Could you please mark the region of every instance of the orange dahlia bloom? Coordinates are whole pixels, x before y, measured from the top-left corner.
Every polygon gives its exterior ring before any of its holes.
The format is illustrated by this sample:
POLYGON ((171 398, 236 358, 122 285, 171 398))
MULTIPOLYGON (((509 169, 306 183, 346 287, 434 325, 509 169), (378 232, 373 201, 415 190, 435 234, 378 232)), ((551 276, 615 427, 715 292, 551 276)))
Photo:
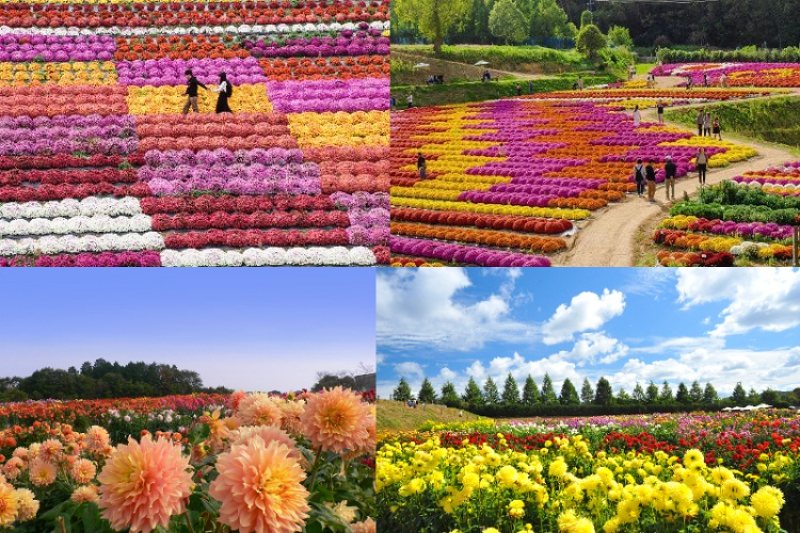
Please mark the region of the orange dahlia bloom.
POLYGON ((265 444, 261 437, 255 436, 245 445, 233 445, 230 451, 219 455, 217 462, 218 477, 210 484, 209 494, 221 502, 219 521, 242 533, 294 533, 302 529, 310 508, 307 501, 309 494, 302 484, 306 474, 285 444, 275 441, 265 444))
POLYGON ((4 483, 0 484, 0 527, 6 527, 11 525, 16 520, 18 508, 18 499, 12 487, 4 483))
POLYGON ((30 465, 30 480, 33 485, 40 487, 51 485, 55 480, 57 475, 56 469, 54 465, 40 458, 35 458, 30 465))
POLYGON ((269 395, 262 393, 256 393, 243 398, 240 402, 237 416, 242 421, 243 425, 252 426, 280 426, 281 420, 281 411, 277 404, 269 395))
POLYGON ((18 503, 17 520, 21 522, 29 521, 35 517, 40 507, 40 502, 35 499, 35 495, 32 491, 22 488, 15 491, 18 503))
POLYGON ((102 453, 105 448, 109 443, 110 438, 106 429, 99 426, 92 426, 87 432, 85 442, 89 451, 96 453, 102 453))
POLYGON ((44 460, 52 463, 57 461, 61 454, 63 447, 62 443, 55 439, 49 439, 44 441, 40 447, 38 457, 44 460))
POLYGON ((377 529, 376 523, 371 517, 366 520, 361 522, 355 523, 351 525, 354 533, 376 533, 377 529))
POLYGON ((97 487, 93 485, 85 485, 76 488, 73 492, 71 496, 71 500, 76 503, 91 502, 97 503, 99 499, 97 487))
POLYGON ((362 402, 360 395, 350 390, 345 390, 340 387, 323 391, 309 398, 304 412, 301 416, 301 421, 306 437, 310 439, 315 448, 341 453, 345 450, 353 451, 365 447, 369 438, 368 426, 371 422, 369 405, 362 402))
POLYGON ((74 462, 70 471, 73 478, 78 484, 88 484, 93 480, 96 474, 96 466, 92 461, 85 459, 79 459, 74 462))
POLYGON ((305 406, 304 402, 296 401, 288 401, 280 404, 281 416, 281 428, 290 434, 296 436, 302 435, 302 425, 300 421, 300 418, 304 411, 305 406))
POLYGON ((140 532, 149 533, 158 525, 167 528, 171 516, 184 512, 186 501, 191 493, 192 484, 188 458, 182 456, 180 448, 171 441, 163 438, 154 442, 149 434, 138 443, 130 437, 127 445, 119 444, 98 476, 100 483, 100 507, 104 518, 108 519, 117 531, 130 527, 132 533, 140 532))
POLYGON ((284 431, 279 428, 272 426, 259 426, 257 427, 245 427, 241 428, 232 436, 231 446, 240 445, 248 445, 250 441, 257 437, 261 438, 265 445, 269 445, 273 441, 286 446, 289 450, 289 457, 295 458, 299 461, 303 456, 296 447, 296 442, 284 431))

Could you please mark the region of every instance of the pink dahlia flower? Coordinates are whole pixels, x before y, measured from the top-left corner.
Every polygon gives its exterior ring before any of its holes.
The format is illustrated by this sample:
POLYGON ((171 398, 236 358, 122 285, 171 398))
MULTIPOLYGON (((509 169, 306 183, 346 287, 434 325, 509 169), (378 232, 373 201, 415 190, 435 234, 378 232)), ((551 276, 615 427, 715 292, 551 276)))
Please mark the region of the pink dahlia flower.
POLYGON ((109 443, 110 439, 108 432, 105 428, 98 426, 91 426, 87 432, 85 442, 89 451, 96 453, 102 453, 105 448, 109 443))
POLYGON ((242 533, 294 533, 302 529, 310 508, 307 501, 309 494, 302 483, 306 476, 305 472, 286 445, 274 440, 266 445, 261 437, 255 436, 245 445, 233 445, 230 451, 219 455, 217 462, 218 477, 210 484, 209 494, 221 502, 219 521, 242 533))
POLYGON ((340 387, 323 391, 309 398, 304 412, 300 418, 306 437, 310 439, 315 448, 341 453, 345 450, 353 451, 365 447, 369 436, 368 424, 371 423, 369 405, 362 402, 360 395, 350 390, 345 390, 340 387))
POLYGON ((281 418, 281 413, 277 404, 269 395, 262 393, 256 393, 248 396, 240 401, 237 416, 245 426, 280 426, 281 418))
POLYGON ((143 437, 140 444, 130 437, 127 445, 120 444, 111 456, 98 477, 101 485, 99 506, 103 515, 117 531, 130 527, 130 531, 148 533, 159 525, 167 529, 171 516, 184 512, 186 501, 191 493, 192 484, 188 457, 183 456, 179 447, 169 440, 161 438, 154 442, 149 434, 143 437))

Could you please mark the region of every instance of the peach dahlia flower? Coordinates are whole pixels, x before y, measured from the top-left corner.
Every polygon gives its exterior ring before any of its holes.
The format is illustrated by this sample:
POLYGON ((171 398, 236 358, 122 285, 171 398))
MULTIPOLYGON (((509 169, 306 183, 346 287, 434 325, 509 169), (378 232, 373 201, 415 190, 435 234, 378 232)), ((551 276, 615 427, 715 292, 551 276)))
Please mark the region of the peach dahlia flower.
POLYGON ((120 443, 97 478, 100 483, 100 497, 99 504, 104 518, 108 519, 117 531, 130 527, 130 531, 148 533, 158 525, 167 528, 171 516, 184 512, 186 501, 191 493, 192 480, 189 471, 189 459, 181 454, 181 449, 170 440, 161 438, 153 442, 151 435, 145 435, 139 443, 130 437, 127 446, 120 443))
POLYGON ((15 491, 18 502, 17 520, 20 522, 24 522, 33 519, 36 515, 40 506, 40 502, 35 499, 35 494, 31 491, 24 488, 20 488, 15 491))
POLYGON ((250 426, 280 426, 281 420, 281 411, 277 404, 269 395, 262 393, 256 393, 248 396, 240 401, 239 408, 237 415, 243 425, 250 426))
POLYGON ((351 525, 354 533, 376 533, 377 529, 377 524, 371 517, 366 520, 361 522, 355 523, 351 525))
POLYGON ((16 520, 18 508, 18 498, 13 488, 9 485, 4 483, 0 483, 0 527, 10 526, 16 520))
POLYGON ((310 508, 307 501, 309 493, 301 483, 307 476, 286 445, 274 440, 267 444, 258 436, 254 436, 247 444, 233 445, 230 451, 219 455, 217 461, 218 476, 210 485, 209 494, 221 502, 219 521, 242 533, 294 533, 302 529, 310 508))
POLYGON ((240 445, 248 445, 255 437, 259 437, 263 440, 265 447, 274 441, 284 445, 289 449, 289 457, 301 461, 302 455, 296 446, 296 442, 286 432, 279 428, 272 426, 263 426, 249 427, 243 427, 238 430, 232 435, 231 446, 240 445))
POLYGON ((305 410, 300 419, 306 436, 310 439, 315 448, 341 453, 345 450, 353 451, 365 447, 369 438, 368 426, 371 422, 370 418, 371 412, 369 405, 362 402, 359 394, 337 387, 333 389, 323 391, 309 398, 305 410))
POLYGON ((77 459, 71 467, 70 473, 75 481, 80 484, 88 484, 93 480, 96 474, 96 466, 92 461, 85 459, 77 459))
POLYGON ((102 453, 107 445, 109 444, 110 438, 106 429, 99 426, 91 426, 86 434, 85 442, 89 451, 96 453, 102 453))
POLYGON ((39 458, 35 458, 31 463, 30 468, 30 480, 33 485, 40 487, 51 485, 56 479, 57 473, 55 466, 52 464, 39 458))

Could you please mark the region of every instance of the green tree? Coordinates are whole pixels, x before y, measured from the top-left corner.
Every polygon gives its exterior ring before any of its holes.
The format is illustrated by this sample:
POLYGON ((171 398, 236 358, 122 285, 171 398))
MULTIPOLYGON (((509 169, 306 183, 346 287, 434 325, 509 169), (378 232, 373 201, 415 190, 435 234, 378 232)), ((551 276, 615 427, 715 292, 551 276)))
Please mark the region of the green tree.
POLYGON ((530 23, 529 28, 530 35, 540 40, 553 37, 560 38, 573 38, 577 30, 570 22, 566 12, 561 7, 556 0, 521 0, 521 8, 527 17, 530 23))
POLYGON ((595 393, 594 403, 598 405, 610 405, 613 399, 613 391, 609 381, 605 377, 600 377, 597 383, 595 393))
POLYGON ((436 397, 436 392, 429 380, 425 378, 422 384, 419 392, 418 397, 419 402, 423 403, 432 404, 436 403, 437 395, 436 397))
POLYGON ((522 402, 523 405, 530 406, 537 404, 540 400, 539 390, 533 378, 529 374, 526 379, 525 384, 523 389, 522 402))
POLYGON ((524 41, 528 35, 528 22, 525 16, 516 5, 513 0, 498 0, 491 12, 489 18, 489 28, 491 33, 496 37, 503 40, 507 44, 513 43, 515 44, 524 41))
POLYGON ((392 8, 401 23, 408 24, 417 28, 420 34, 433 43, 435 55, 440 53, 445 36, 449 30, 455 26, 458 21, 466 17, 471 6, 470 0, 394 0, 392 8))
POLYGON ((652 404, 658 402, 659 390, 656 384, 651 380, 646 390, 646 394, 645 396, 647 403, 652 404))
POLYGON ((580 401, 577 390, 570 380, 568 378, 563 382, 559 398, 559 402, 563 405, 576 405, 580 404, 580 401))
POLYGON ((460 400, 455 387, 452 383, 448 381, 443 386, 441 392, 441 400, 443 404, 449 407, 456 407, 460 404, 460 400))
POLYGON ((634 45, 628 28, 614 25, 608 30, 608 41, 610 45, 621 47, 625 47, 630 50, 632 49, 634 45))
POLYGON ((625 390, 624 388, 620 388, 620 389, 617 394, 617 400, 622 403, 624 403, 628 402, 631 398, 625 390))
POLYGON ((719 400, 718 395, 716 390, 711 383, 707 383, 704 389, 703 398, 703 403, 711 404, 715 403, 719 400))
POLYGON ((761 393, 761 402, 774 406, 780 403, 783 403, 777 391, 768 388, 761 393))
POLYGON ((485 402, 489 405, 493 405, 498 404, 500 400, 500 396, 499 391, 494 381, 490 376, 486 381, 484 385, 483 394, 485 402))
POLYGON ((659 394, 659 398, 658 398, 661 403, 666 403, 670 402, 674 399, 672 390, 668 382, 664 379, 661 390, 659 394))
POLYGON ((392 395, 392 399, 396 401, 405 402, 409 401, 412 397, 412 393, 409 385, 405 379, 401 378, 397 388, 393 391, 392 395))
POLYGON ((684 405, 690 403, 691 400, 688 388, 686 386, 683 382, 680 382, 677 391, 676 396, 676 400, 680 403, 684 405))
POLYGON ((741 383, 742 382, 738 382, 732 394, 731 399, 735 405, 740 406, 745 406, 747 401, 747 395, 741 383))
POLYGON ((502 396, 503 403, 506 405, 515 405, 519 403, 520 399, 519 394, 519 390, 516 382, 514 378, 510 372, 505 381, 502 396))
POLYGON ((583 404, 588 404, 592 403, 594 396, 594 391, 588 379, 589 378, 585 378, 582 386, 581 393, 580 397, 583 404))
POLYGON ((689 396, 692 403, 700 403, 703 399, 703 390, 698 382, 694 380, 689 391, 689 396))
POLYGON ((472 406, 480 406, 484 404, 484 400, 483 395, 478 385, 471 376, 464 393, 463 399, 466 404, 472 406))
POLYGON ((592 61, 596 60, 600 51, 607 47, 607 43, 605 37, 597 26, 592 23, 581 28, 577 36, 576 47, 579 52, 587 57, 592 61))
POLYGON ((760 396, 754 388, 751 388, 748 394, 747 401, 749 404, 754 405, 761 403, 761 398, 760 396))
POLYGON ((551 405, 557 403, 557 399, 552 381, 548 374, 546 373, 543 379, 540 397, 542 402, 547 405, 551 405))
POLYGON ((588 10, 584 10, 581 14, 580 19, 580 27, 582 28, 588 25, 594 24, 594 16, 592 12, 588 10))
POLYGON ((639 402, 643 402, 646 400, 646 396, 644 390, 638 382, 634 388, 632 396, 635 401, 639 402))

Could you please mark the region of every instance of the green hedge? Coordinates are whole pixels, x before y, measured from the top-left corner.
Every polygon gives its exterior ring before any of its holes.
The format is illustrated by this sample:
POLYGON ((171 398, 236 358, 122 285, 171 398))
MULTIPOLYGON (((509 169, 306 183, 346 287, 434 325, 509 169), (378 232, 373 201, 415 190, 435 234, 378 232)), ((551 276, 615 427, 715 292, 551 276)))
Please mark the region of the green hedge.
POLYGON ((711 404, 707 405, 697 404, 686 405, 674 403, 668 404, 652 404, 636 403, 631 405, 537 405, 533 406, 513 405, 470 406, 468 410, 472 413, 491 418, 524 418, 542 416, 578 416, 582 417, 597 416, 687 412, 699 411, 714 412, 722 410, 723 404, 711 404))
POLYGON ((662 63, 686 63, 709 62, 776 62, 781 63, 800 62, 800 47, 789 47, 782 49, 760 49, 753 46, 749 46, 736 50, 715 50, 703 49, 692 51, 682 50, 671 48, 663 48, 658 51, 657 56, 662 63))
POLYGON ((492 68, 497 68, 502 70, 502 66, 513 66, 528 63, 553 63, 577 68, 585 65, 585 59, 576 50, 559 50, 535 46, 469 46, 447 45, 443 46, 441 54, 434 56, 432 45, 393 45, 392 49, 398 51, 463 63, 473 64, 479 61, 488 61, 492 68))

